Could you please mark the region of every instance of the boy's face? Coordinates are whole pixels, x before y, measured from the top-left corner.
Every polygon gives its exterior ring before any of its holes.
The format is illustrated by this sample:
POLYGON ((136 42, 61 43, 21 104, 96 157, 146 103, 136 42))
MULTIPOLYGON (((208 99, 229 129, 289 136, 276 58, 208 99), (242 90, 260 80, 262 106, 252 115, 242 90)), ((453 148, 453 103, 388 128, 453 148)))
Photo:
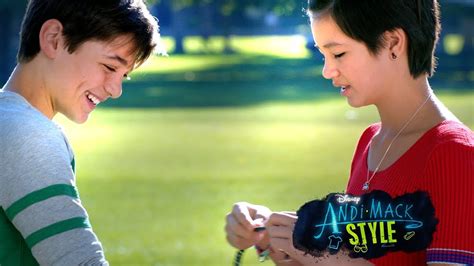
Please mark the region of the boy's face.
POLYGON ((77 123, 83 123, 87 120, 89 115, 99 103, 106 101, 109 97, 114 98, 120 97, 122 90, 122 81, 133 68, 135 58, 133 53, 134 45, 129 36, 120 36, 109 42, 90 40, 85 42, 70 55, 66 49, 62 49, 50 66, 51 76, 46 82, 46 87, 50 88, 50 94, 54 113, 58 112, 63 114, 71 120, 77 123))

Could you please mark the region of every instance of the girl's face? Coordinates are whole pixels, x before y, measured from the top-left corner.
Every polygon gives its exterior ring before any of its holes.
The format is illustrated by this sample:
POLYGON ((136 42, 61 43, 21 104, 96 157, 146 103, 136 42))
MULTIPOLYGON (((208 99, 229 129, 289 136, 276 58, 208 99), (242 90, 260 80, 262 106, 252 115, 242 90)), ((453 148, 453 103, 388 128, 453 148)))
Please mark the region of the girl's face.
POLYGON ((371 54, 365 44, 355 40, 345 35, 335 22, 329 15, 324 17, 312 19, 311 24, 311 28, 315 44, 324 57, 323 77, 327 79, 332 79, 333 86, 341 88, 341 95, 347 98, 349 105, 357 107, 373 104, 378 102, 391 85, 395 84, 394 71, 391 67, 392 61, 390 58, 391 54, 388 48, 381 48, 377 55, 371 54))

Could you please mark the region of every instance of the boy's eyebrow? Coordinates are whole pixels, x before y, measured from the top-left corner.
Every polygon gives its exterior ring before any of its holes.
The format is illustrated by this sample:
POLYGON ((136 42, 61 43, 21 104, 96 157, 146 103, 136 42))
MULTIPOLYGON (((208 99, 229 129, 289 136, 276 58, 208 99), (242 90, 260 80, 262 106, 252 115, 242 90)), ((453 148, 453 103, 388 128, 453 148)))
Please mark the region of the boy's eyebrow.
POLYGON ((105 56, 109 59, 115 60, 119 62, 121 64, 126 67, 128 67, 128 65, 129 65, 127 60, 117 55, 112 55, 114 56, 105 56))

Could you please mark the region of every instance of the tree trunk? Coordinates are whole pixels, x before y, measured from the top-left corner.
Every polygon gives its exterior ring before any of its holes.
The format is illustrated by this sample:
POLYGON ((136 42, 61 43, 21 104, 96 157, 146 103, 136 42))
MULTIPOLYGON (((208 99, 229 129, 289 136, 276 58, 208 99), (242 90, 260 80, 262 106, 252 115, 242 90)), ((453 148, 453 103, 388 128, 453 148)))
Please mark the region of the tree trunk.
POLYGON ((2 36, 2 40, 0 42, 0 83, 2 87, 9 77, 9 76, 16 64, 16 56, 18 48, 19 40, 19 33, 21 24, 22 14, 23 9, 5 7, 5 6, 0 9, 0 36, 2 36))
POLYGON ((0 41, 0 84, 4 84, 8 78, 11 71, 12 65, 11 58, 11 52, 9 48, 11 42, 12 34, 10 34, 10 28, 11 20, 10 15, 11 13, 6 8, 0 10, 0 25, 2 25, 0 28, 0 36, 3 36, 2 41, 0 41))
POLYGON ((184 39, 185 31, 187 24, 187 15, 186 8, 181 8, 183 9, 176 10, 173 12, 172 17, 172 32, 175 42, 175 48, 173 53, 176 54, 183 54, 185 53, 184 44, 184 39))

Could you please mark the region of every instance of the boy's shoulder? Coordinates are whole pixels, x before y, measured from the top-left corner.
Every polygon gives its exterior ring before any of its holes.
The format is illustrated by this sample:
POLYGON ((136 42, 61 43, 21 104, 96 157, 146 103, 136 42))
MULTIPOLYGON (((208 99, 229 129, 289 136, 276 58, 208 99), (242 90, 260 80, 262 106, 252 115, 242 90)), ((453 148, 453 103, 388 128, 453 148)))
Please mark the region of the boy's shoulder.
POLYGON ((33 107, 23 98, 16 93, 0 91, 0 131, 2 134, 2 146, 11 146, 15 144, 30 143, 35 140, 51 141, 53 139, 64 139, 61 129, 58 126, 33 107))
POLYGON ((2 132, 6 132, 18 129, 28 129, 31 131, 35 131, 40 129, 45 130, 51 130, 56 131, 60 130, 57 125, 28 103, 23 97, 15 93, 0 90, 0 113, 2 114, 0 117, 0 127, 2 128, 2 132))

